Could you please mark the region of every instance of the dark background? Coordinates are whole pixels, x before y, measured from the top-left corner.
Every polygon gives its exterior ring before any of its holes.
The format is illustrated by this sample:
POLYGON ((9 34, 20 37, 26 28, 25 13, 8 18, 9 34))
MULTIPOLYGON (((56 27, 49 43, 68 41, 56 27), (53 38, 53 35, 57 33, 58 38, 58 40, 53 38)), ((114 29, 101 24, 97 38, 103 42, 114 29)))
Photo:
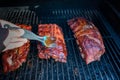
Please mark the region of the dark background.
POLYGON ((28 6, 38 5, 38 4, 42 6, 40 7, 49 7, 47 6, 52 7, 61 7, 59 8, 64 7, 94 7, 92 6, 96 7, 94 6, 99 6, 99 4, 102 4, 103 0, 0 0, 0 6, 23 6, 30 5, 28 6))
POLYGON ((61 8, 59 9, 68 8, 97 8, 101 9, 101 13, 102 11, 103 13, 113 27, 114 29, 117 33, 118 34, 120 35, 120 23, 119 25, 120 21, 120 5, 119 0, 0 0, 0 7, 9 7, 24 6, 30 6, 30 8, 34 8, 34 6, 39 5, 39 11, 41 8, 46 10, 50 8, 50 9, 53 8, 51 9, 61 8), (112 9, 111 7, 112 4, 112 9))
POLYGON ((63 5, 67 7, 72 7, 70 6, 75 7, 96 7, 97 5, 97 7, 102 5, 105 1, 109 1, 111 3, 115 6, 115 8, 120 10, 119 5, 119 3, 120 5, 119 0, 0 0, 0 6, 4 7, 7 6, 23 6, 30 5, 28 6, 34 5, 38 5, 38 4, 45 7, 46 6, 51 6, 49 5, 57 7, 63 7, 63 5))

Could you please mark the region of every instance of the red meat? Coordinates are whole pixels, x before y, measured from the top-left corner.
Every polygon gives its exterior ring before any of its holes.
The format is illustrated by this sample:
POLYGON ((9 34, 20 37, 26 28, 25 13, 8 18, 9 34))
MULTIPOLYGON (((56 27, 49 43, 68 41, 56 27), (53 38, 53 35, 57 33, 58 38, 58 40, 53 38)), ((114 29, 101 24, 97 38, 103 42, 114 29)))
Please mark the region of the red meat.
POLYGON ((86 62, 88 64, 94 61, 99 60, 100 60, 101 55, 103 55, 105 51, 105 48, 103 42, 102 37, 100 33, 93 23, 83 18, 75 18, 70 20, 69 19, 68 24, 72 30, 74 34, 74 36, 76 39, 76 41, 78 45, 81 52, 81 55, 82 57, 86 62))
POLYGON ((41 43, 38 44, 38 51, 39 55, 38 53, 39 58, 44 59, 49 59, 51 56, 54 60, 55 58, 55 61, 64 62, 66 62, 67 52, 65 43, 62 31, 60 27, 58 25, 54 24, 40 24, 38 27, 38 32, 39 36, 44 36, 55 37, 56 39, 55 43, 58 45, 54 48, 49 48, 44 46, 43 47, 41 43))

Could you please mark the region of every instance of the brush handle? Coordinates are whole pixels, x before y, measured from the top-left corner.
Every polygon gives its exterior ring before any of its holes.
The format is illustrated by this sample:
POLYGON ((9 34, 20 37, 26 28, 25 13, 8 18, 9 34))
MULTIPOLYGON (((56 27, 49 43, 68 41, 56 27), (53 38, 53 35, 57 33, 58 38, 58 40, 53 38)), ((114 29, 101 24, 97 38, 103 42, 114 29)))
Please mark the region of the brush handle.
POLYGON ((37 35, 30 31, 26 30, 24 30, 25 33, 20 37, 26 38, 30 40, 36 40, 42 42, 44 42, 44 37, 37 36, 37 35))

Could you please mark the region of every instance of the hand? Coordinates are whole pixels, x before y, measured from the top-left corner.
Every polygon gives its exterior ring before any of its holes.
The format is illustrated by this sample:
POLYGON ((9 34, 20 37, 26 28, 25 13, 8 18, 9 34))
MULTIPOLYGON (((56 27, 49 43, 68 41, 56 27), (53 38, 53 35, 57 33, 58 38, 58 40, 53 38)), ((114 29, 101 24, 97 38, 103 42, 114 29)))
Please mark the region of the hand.
POLYGON ((16 29, 18 30, 9 30, 9 33, 7 37, 3 43, 5 46, 6 47, 3 51, 3 52, 7 50, 13 49, 19 47, 23 45, 27 42, 27 39, 22 38, 20 37, 24 34, 24 30, 20 29, 16 29))

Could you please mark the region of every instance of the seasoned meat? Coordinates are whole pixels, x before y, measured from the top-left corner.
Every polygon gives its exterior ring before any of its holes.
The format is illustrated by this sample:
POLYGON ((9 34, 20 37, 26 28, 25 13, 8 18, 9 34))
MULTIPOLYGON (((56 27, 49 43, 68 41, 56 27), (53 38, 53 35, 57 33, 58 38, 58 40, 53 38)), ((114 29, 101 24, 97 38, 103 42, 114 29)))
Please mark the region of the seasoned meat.
POLYGON ((81 55, 82 57, 86 62, 88 64, 94 61, 99 60, 100 60, 101 55, 103 55, 105 51, 105 49, 102 38, 100 33, 93 23, 83 18, 75 18, 70 20, 69 19, 68 24, 72 30, 74 34, 74 36, 76 39, 76 41, 78 45, 81 52, 81 55))
POLYGON ((38 53, 39 58, 44 59, 49 59, 51 56, 54 60, 55 58, 55 61, 64 62, 66 62, 67 52, 65 43, 62 31, 60 27, 58 25, 54 24, 40 24, 38 27, 38 32, 39 36, 42 36, 55 37, 56 41, 55 39, 56 47, 54 48, 49 48, 44 46, 43 47, 41 43, 38 44, 38 51, 39 55, 38 53))
MULTIPOLYGON (((23 62, 26 62, 26 58, 29 50, 30 44, 29 40, 28 42, 21 47, 10 50, 3 52, 2 58, 3 68, 5 73, 16 70, 17 69, 21 66, 23 62)), ((17 23, 18 26, 24 29, 31 30, 31 26, 23 25, 25 24, 19 25, 17 23)))

